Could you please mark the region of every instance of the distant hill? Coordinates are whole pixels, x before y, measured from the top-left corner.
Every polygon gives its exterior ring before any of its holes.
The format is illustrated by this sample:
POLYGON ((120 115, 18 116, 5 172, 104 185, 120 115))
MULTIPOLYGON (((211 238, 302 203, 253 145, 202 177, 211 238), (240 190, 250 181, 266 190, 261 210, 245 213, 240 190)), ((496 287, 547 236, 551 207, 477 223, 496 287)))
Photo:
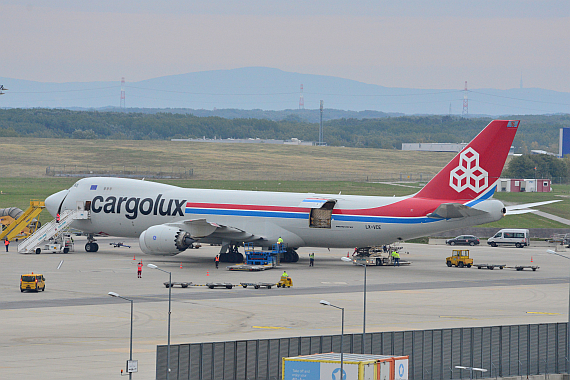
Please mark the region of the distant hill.
MULTIPOLYGON (((458 90, 389 88, 336 77, 293 73, 271 68, 257 67, 249 67, 240 69, 208 71, 167 76, 136 82, 125 82, 126 108, 139 109, 143 108, 176 110, 191 109, 193 114, 203 116, 219 116, 231 119, 234 110, 250 110, 253 117, 260 117, 257 113, 261 110, 278 112, 262 117, 272 120, 283 120, 279 110, 291 110, 286 116, 295 115, 306 121, 315 122, 314 112, 318 112, 320 99, 324 101, 325 110, 348 110, 356 112, 380 112, 382 116, 341 116, 347 118, 362 118, 418 114, 448 115, 451 105, 451 114, 461 115, 464 95, 459 83, 458 90), (305 110, 299 110, 300 84, 303 84, 305 110)), ((47 83, 0 77, 0 83, 9 89, 0 99, 0 108, 69 108, 96 109, 119 106, 121 86, 119 80, 113 82, 47 83)), ((469 91, 469 114, 474 115, 545 114, 570 113, 570 93, 531 88, 505 90, 487 89, 473 89, 469 91)), ((329 112, 329 119, 337 118, 333 112, 329 112)), ((250 117, 242 115, 234 117, 250 117)))

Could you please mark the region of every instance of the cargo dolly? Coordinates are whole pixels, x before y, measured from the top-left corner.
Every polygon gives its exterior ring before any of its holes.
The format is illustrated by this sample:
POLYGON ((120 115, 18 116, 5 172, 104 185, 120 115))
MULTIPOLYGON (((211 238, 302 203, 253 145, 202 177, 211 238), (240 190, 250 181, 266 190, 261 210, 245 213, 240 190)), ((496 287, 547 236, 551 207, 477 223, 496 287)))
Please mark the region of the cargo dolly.
MULTIPOLYGON (((186 287, 194 285, 192 283, 192 282, 173 282, 171 283, 172 287, 179 286, 183 288, 188 288, 186 287)), ((165 287, 168 288, 169 288, 170 283, 168 282, 164 282, 165 287)))
POLYGON ((261 282, 255 283, 247 283, 243 282, 239 284, 244 288, 246 288, 249 286, 253 287, 256 289, 258 289, 262 287, 269 289, 270 289, 277 284, 273 283, 265 283, 261 282))
POLYGON ((232 289, 234 285, 230 283, 207 283, 206 285, 209 289, 220 288, 232 289))
POLYGON ((514 267, 517 271, 524 271, 522 270, 529 268, 527 269, 532 269, 532 271, 537 271, 535 270, 539 269, 539 266, 522 265, 518 265, 514 267))
POLYGON ((506 267, 506 264, 474 264, 472 265, 477 267, 477 269, 487 269, 492 270, 496 268, 502 269, 506 267))

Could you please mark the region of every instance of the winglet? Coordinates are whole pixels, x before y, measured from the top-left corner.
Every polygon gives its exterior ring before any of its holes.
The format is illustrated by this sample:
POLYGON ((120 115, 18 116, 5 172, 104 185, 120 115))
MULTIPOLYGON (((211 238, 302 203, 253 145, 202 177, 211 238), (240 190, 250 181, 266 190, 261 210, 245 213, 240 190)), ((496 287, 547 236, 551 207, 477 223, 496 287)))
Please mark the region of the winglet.
POLYGON ((487 198, 493 195, 497 181, 503 169, 506 159, 520 122, 516 120, 494 120, 484 129, 449 163, 413 197, 436 199, 440 199, 460 201, 467 201, 479 198, 487 198))

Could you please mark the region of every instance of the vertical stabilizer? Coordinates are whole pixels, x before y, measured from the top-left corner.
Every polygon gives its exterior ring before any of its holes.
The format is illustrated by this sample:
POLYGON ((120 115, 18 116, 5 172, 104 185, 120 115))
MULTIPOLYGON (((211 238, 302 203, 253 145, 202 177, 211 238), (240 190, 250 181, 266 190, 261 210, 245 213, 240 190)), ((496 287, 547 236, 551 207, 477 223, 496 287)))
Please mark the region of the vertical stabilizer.
POLYGON ((467 201, 481 197, 489 197, 493 194, 496 183, 500 176, 520 121, 516 120, 494 120, 484 129, 449 163, 419 192, 414 196, 421 198, 440 199, 460 201, 467 201))

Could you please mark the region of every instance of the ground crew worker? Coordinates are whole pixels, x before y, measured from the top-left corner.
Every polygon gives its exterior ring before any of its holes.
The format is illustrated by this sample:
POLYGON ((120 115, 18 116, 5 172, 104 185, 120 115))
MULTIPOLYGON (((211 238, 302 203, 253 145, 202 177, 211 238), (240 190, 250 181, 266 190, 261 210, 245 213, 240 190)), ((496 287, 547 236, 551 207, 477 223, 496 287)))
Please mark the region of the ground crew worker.
POLYGON ((400 256, 398 252, 397 251, 393 251, 392 254, 392 256, 394 260, 394 266, 400 266, 400 256))
POLYGON ((6 238, 4 242, 5 247, 6 251, 7 253, 8 251, 9 245, 10 243, 8 239, 6 238))
POLYGON ((142 269, 143 265, 142 260, 138 263, 138 278, 142 278, 142 269))
POLYGON ((288 275, 286 271, 284 271, 282 275, 282 279, 285 280, 288 278, 288 275))
POLYGON ((278 246, 278 250, 281 251, 283 243, 283 240, 280 236, 277 241, 278 246))
POLYGON ((215 263, 216 269, 218 269, 219 263, 219 255, 216 255, 215 259, 215 263))
POLYGON ((58 212, 56 215, 56 223, 59 223, 60 221, 60 215, 58 212))
POLYGON ((314 253, 310 253, 309 255, 310 261, 309 267, 310 265, 310 267, 314 266, 314 253))

